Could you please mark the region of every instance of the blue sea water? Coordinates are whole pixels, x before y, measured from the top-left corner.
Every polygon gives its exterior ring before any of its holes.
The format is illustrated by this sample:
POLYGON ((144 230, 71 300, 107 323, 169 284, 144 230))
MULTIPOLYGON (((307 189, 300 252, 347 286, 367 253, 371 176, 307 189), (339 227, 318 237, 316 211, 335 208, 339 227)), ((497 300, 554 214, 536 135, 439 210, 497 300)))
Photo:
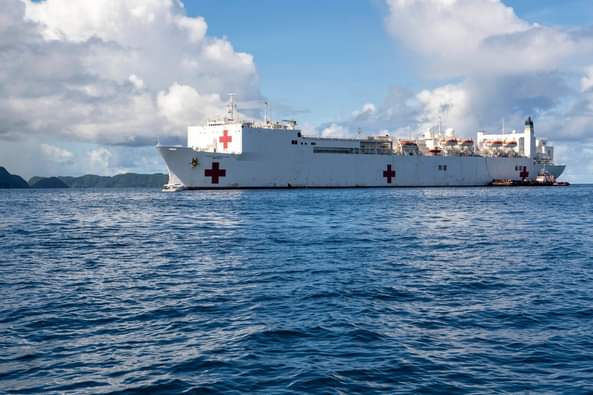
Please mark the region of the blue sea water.
POLYGON ((466 188, 243 191, 214 191, 168 194, 153 190, 108 190, 0 191, 0 393, 406 393, 591 393, 593 389, 593 186, 573 186, 566 188, 466 188))

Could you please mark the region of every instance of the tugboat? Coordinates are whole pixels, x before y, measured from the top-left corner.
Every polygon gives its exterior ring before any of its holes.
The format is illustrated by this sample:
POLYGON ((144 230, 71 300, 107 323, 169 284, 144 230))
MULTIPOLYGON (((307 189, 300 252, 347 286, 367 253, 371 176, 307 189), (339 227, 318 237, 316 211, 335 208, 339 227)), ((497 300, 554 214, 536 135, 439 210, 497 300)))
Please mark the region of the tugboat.
POLYGON ((493 186, 567 186, 571 185, 567 182, 561 181, 556 181, 556 178, 549 172, 543 169, 538 173, 538 176, 533 180, 524 179, 520 180, 504 179, 495 179, 488 185, 493 186))
POLYGON ((556 178, 550 173, 544 169, 542 169, 536 178, 535 182, 539 185, 548 186, 566 186, 571 185, 567 182, 563 181, 556 181, 556 178))

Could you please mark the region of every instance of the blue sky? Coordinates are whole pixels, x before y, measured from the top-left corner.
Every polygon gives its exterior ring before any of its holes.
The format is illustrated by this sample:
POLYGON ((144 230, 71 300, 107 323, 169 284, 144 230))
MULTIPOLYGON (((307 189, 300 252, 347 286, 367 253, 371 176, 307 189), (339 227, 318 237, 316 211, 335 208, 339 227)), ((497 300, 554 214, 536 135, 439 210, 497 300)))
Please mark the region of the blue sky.
MULTIPOLYGON (((432 79, 416 71, 410 54, 387 34, 385 24, 386 6, 383 1, 363 0, 348 1, 340 0, 288 0, 284 1, 266 0, 185 0, 184 4, 189 15, 202 15, 207 21, 210 35, 228 37, 236 49, 254 55, 260 78, 262 93, 274 104, 294 109, 293 116, 304 122, 321 123, 346 117, 355 109, 367 102, 381 102, 390 87, 396 86, 416 90, 436 87, 448 80, 432 79)), ((574 26, 590 24, 593 20, 593 0, 508 0, 504 3, 511 6, 519 16, 531 22, 552 25, 574 26)))
POLYGON ((261 81, 262 93, 274 103, 308 112, 297 116, 313 122, 325 122, 350 112, 365 102, 380 99, 385 95, 385 87, 393 84, 414 85, 416 78, 395 44, 386 34, 378 2, 328 0, 277 1, 265 0, 256 2, 242 1, 185 1, 188 13, 204 16, 208 22, 211 35, 228 37, 237 50, 249 52, 254 55, 261 81))

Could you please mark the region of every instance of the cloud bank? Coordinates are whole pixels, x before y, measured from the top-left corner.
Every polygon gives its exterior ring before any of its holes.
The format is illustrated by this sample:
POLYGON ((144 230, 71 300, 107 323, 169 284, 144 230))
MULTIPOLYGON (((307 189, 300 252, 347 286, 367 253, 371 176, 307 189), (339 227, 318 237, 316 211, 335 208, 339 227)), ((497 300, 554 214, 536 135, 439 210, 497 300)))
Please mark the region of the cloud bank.
POLYGON ((97 143, 135 145, 153 144, 158 136, 183 137, 188 123, 201 122, 223 111, 227 92, 236 92, 246 99, 259 97, 256 68, 251 55, 235 51, 228 40, 207 36, 207 24, 203 18, 187 16, 181 2, 176 0, 49 0, 38 2, 27 0, 4 0, 0 23, 0 138, 13 140, 29 136, 48 136, 97 143))
POLYGON ((425 80, 448 82, 438 87, 418 92, 411 92, 395 87, 381 104, 367 103, 342 124, 351 128, 406 130, 421 129, 435 125, 440 118, 463 133, 472 134, 479 129, 497 127, 505 116, 510 123, 520 127, 525 116, 532 115, 539 119, 538 128, 554 138, 569 140, 592 138, 593 119, 591 115, 593 78, 593 28, 562 29, 530 23, 518 17, 511 8, 498 0, 386 0, 389 9, 385 21, 387 30, 397 42, 410 52, 410 61, 417 65, 425 80))

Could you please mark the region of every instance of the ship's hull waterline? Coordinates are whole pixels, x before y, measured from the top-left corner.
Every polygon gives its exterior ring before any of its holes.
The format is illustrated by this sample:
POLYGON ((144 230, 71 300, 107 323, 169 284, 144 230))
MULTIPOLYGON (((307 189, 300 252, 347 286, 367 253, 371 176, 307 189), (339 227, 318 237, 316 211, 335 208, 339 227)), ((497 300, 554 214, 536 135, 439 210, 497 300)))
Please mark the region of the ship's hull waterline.
POLYGON ((161 147, 157 149, 167 164, 170 178, 168 186, 172 190, 193 189, 254 188, 298 188, 393 187, 486 186, 496 179, 509 179, 513 180, 534 179, 544 168, 558 178, 565 166, 536 164, 530 158, 519 157, 513 158, 470 156, 415 156, 364 154, 316 153, 309 150, 279 153, 269 152, 230 154, 198 151, 185 147, 161 147))

